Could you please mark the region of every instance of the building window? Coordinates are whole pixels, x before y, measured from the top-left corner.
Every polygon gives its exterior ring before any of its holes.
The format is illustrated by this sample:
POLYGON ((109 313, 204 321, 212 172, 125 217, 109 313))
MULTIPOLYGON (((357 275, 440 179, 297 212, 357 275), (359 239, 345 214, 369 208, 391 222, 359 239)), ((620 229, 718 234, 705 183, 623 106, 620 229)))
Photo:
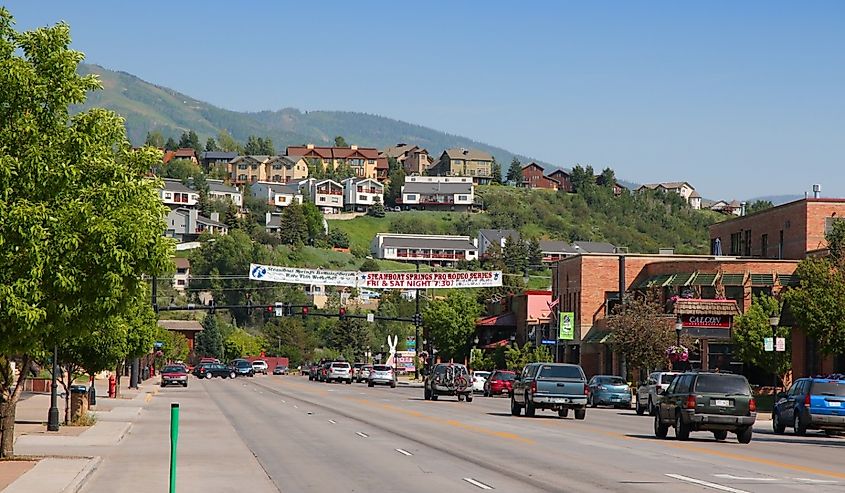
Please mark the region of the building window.
POLYGON ((741 255, 742 247, 741 249, 742 236, 742 232, 738 232, 736 233, 732 233, 730 239, 730 255, 741 255))
POLYGON ((239 174, 241 175, 238 175, 238 180, 241 181, 246 181, 247 179, 247 175, 243 174, 239 174))
POLYGON ((605 291, 605 315, 608 316, 612 314, 615 307, 621 303, 618 291, 605 291))
POLYGON ((752 255, 751 250, 751 230, 745 230, 744 233, 744 242, 743 240, 744 248, 744 256, 750 256, 752 255))
POLYGON ((247 169, 247 165, 243 163, 239 164, 238 165, 238 169, 241 170, 245 170, 247 169))
POLYGON ((170 199, 172 198, 172 194, 170 193, 165 193, 164 195, 165 199, 170 199))
POLYGON ((783 259, 784 257, 784 231, 780 229, 779 236, 778 255, 778 259, 783 259))
POLYGON ((468 199, 466 195, 459 195, 457 200, 464 201, 468 200, 468 199))
POLYGON ((369 161, 368 159, 368 164, 375 164, 375 160, 370 159, 369 161))
POLYGON ((761 236, 761 255, 764 259, 768 257, 768 234, 764 234, 762 235, 761 236))
POLYGON ((415 200, 417 198, 415 194, 409 194, 407 195, 406 196, 406 200, 410 201, 415 200))
POLYGON ((319 197, 319 201, 321 202, 325 202, 326 198, 324 197, 319 197))

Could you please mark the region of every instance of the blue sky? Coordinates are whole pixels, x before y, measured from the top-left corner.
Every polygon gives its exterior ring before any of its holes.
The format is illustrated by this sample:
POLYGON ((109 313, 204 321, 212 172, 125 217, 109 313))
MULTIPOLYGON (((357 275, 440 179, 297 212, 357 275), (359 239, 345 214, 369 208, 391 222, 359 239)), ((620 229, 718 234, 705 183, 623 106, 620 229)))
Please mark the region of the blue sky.
POLYGON ((347 110, 374 113, 459 134, 566 167, 579 163, 613 167, 619 177, 638 182, 687 180, 706 197, 732 199, 777 194, 802 194, 814 183, 822 183, 824 196, 845 196, 845 2, 458 2, 450 1, 406 2, 148 1, 144 2, 5 0, 21 30, 65 20, 71 24, 74 47, 86 53, 89 62, 124 71, 231 110, 258 110, 294 107, 306 110, 347 110))

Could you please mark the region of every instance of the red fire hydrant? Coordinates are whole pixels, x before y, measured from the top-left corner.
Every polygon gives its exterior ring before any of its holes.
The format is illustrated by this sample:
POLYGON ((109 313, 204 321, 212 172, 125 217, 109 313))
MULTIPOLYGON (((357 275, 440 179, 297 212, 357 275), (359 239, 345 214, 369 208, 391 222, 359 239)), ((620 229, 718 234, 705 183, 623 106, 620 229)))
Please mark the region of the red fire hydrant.
POLYGON ((108 394, 109 398, 115 398, 116 396, 116 378, 113 374, 109 376, 108 383, 108 394))

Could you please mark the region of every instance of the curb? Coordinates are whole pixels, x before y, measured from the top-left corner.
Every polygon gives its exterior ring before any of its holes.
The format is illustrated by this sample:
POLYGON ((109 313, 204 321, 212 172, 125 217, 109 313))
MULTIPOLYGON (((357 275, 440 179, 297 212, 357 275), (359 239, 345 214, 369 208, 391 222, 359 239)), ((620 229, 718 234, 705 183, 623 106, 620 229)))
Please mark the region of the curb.
POLYGON ((77 493, 81 490, 85 483, 97 469, 102 462, 102 457, 98 456, 94 456, 89 462, 77 475, 70 484, 65 487, 62 491, 62 493, 77 493))

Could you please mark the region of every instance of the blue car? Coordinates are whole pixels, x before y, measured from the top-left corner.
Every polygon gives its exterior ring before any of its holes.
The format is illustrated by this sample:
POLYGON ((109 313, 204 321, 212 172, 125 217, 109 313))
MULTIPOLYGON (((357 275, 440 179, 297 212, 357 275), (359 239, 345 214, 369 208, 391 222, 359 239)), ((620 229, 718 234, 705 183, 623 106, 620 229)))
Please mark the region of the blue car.
POLYGON ((779 393, 773 409, 772 421, 774 433, 782 434, 787 427, 791 427, 796 435, 802 436, 806 434, 807 430, 814 429, 823 430, 827 435, 832 435, 839 431, 845 431, 845 375, 835 375, 828 378, 802 378, 795 381, 787 392, 779 393))
POLYGON ((591 378, 588 383, 589 389, 588 405, 595 407, 598 405, 611 405, 615 407, 631 408, 632 394, 630 386, 622 377, 609 375, 598 375, 591 378))

